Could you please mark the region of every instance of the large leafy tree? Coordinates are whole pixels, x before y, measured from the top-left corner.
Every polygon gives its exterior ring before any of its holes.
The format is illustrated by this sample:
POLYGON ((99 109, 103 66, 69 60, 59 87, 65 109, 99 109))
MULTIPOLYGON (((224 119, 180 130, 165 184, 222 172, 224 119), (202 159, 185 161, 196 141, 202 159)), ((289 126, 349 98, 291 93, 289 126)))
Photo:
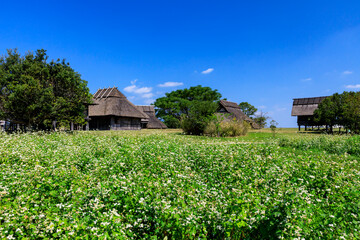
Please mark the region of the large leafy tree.
POLYGON ((87 86, 87 82, 81 78, 80 74, 76 72, 63 60, 52 61, 48 62, 48 57, 45 50, 41 49, 33 53, 29 52, 25 56, 21 56, 17 50, 8 50, 6 56, 0 58, 0 118, 9 120, 16 123, 20 123, 38 129, 50 129, 52 121, 56 121, 61 124, 66 124, 70 122, 79 123, 84 123, 84 118, 83 114, 87 103, 91 101, 91 95, 87 86))
POLYGON ((181 118, 180 123, 181 127, 186 134, 195 135, 200 135, 204 132, 207 125, 211 119, 210 118, 218 108, 218 104, 217 102, 207 101, 201 101, 195 100, 190 103, 188 114, 183 114, 181 118))
POLYGON ((344 102, 342 110, 343 110, 342 115, 343 122, 343 126, 347 128, 353 132, 359 134, 360 132, 360 92, 344 92, 344 102))
POLYGON ((247 115, 247 116, 252 118, 254 116, 258 109, 254 107, 254 106, 247 102, 241 102, 239 105, 240 109, 244 112, 243 113, 247 115))
POLYGON ((343 113, 344 109, 344 105, 346 101, 346 97, 348 93, 344 92, 345 93, 341 94, 336 93, 326 98, 319 104, 318 108, 314 112, 314 120, 320 125, 327 125, 331 128, 329 129, 332 134, 333 131, 333 126, 338 125, 344 125, 346 121, 344 118, 343 113))
MULTIPOLYGON (((183 89, 170 92, 165 94, 165 97, 159 98, 155 101, 156 113, 157 117, 163 119, 166 125, 170 128, 177 128, 181 127, 180 120, 183 115, 190 116, 194 116, 197 114, 204 115, 200 112, 205 112, 207 116, 209 114, 207 111, 203 111, 203 106, 207 105, 203 102, 216 102, 220 100, 221 94, 216 90, 214 90, 209 87, 203 87, 199 85, 199 86, 190 87, 189 89, 183 89)), ((215 108, 212 113, 216 110, 215 108)), ((213 109, 213 107, 210 108, 213 109)))

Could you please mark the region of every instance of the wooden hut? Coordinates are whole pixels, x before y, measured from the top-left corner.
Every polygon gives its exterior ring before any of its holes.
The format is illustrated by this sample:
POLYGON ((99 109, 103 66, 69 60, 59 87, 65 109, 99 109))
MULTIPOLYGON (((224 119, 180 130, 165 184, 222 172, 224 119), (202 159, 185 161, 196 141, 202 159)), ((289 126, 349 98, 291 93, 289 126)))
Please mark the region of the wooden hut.
POLYGON ((165 124, 156 117, 155 112, 154 106, 150 105, 148 106, 136 106, 138 109, 139 110, 145 113, 149 118, 145 119, 141 119, 142 128, 155 129, 166 129, 167 127, 165 124))
POLYGON ((141 130, 141 119, 149 119, 148 115, 137 109, 135 105, 130 102, 116 87, 112 88, 108 88, 100 89, 94 94, 93 99, 93 105, 89 105, 88 108, 89 126, 90 130, 141 130))
POLYGON ((227 119, 231 119, 236 118, 236 120, 242 120, 248 122, 252 128, 256 129, 260 129, 260 126, 252 119, 242 112, 242 111, 240 107, 237 103, 223 100, 222 99, 219 103, 219 107, 218 112, 220 114, 228 114, 227 119))
POLYGON ((301 126, 305 126, 305 130, 307 130, 307 127, 310 126, 312 127, 317 125, 314 121, 314 112, 318 107, 318 105, 328 96, 324 96, 322 97, 302 98, 297 98, 293 99, 293 104, 292 109, 291 116, 297 116, 297 122, 299 130, 300 131, 301 126))

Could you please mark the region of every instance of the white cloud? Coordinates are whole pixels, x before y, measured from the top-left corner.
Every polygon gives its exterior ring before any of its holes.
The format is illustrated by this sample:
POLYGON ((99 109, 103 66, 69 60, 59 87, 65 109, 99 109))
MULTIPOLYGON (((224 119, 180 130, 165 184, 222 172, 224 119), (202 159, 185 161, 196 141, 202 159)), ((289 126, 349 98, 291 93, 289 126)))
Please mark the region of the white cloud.
POLYGON ((133 91, 138 94, 150 93, 152 91, 152 87, 144 87, 140 88, 137 88, 133 91))
POLYGON ((129 92, 131 93, 135 91, 136 87, 135 85, 130 85, 132 86, 128 86, 124 88, 124 91, 129 92))
POLYGON ((263 105, 256 107, 259 109, 265 109, 267 107, 263 105))
POLYGON ((353 73, 352 71, 347 70, 342 73, 344 75, 349 75, 353 73))
MULTIPOLYGON (((133 80, 135 81, 131 81, 131 85, 124 88, 124 92, 125 91, 129 93, 137 94, 138 96, 142 98, 149 99, 153 97, 154 95, 152 92, 153 87, 139 87, 135 85, 137 81, 137 79, 133 80)), ((135 96, 132 96, 128 99, 135 99, 135 96)))
POLYGON ((208 68, 208 69, 201 72, 203 74, 208 74, 214 71, 214 68, 208 68))
POLYGON ((153 99, 148 99, 144 101, 145 103, 145 104, 149 105, 155 102, 155 100, 153 99))
POLYGON ((128 86, 124 88, 124 91, 131 93, 135 93, 140 94, 148 93, 152 91, 152 87, 144 87, 140 88, 135 85, 130 85, 132 86, 128 86))
POLYGON ((313 79, 311 78, 304 78, 306 79, 301 79, 301 81, 305 82, 310 81, 313 79))
POLYGON ((166 82, 162 84, 157 85, 159 86, 157 87, 174 87, 181 86, 184 84, 181 82, 166 82))
POLYGON ((355 84, 357 85, 346 85, 345 88, 354 89, 360 88, 360 84, 355 84))
POLYGON ((141 96, 143 98, 151 98, 155 95, 152 93, 146 93, 141 96))

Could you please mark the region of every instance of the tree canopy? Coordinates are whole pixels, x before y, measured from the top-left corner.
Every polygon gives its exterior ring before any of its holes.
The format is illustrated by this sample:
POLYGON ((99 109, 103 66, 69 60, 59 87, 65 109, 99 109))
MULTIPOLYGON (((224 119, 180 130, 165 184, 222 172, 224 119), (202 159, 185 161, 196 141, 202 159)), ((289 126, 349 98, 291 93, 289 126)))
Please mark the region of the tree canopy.
POLYGON ((247 116, 252 118, 254 116, 258 109, 254 107, 254 106, 247 102, 241 102, 239 105, 239 106, 243 113, 247 115, 247 116))
POLYGON ((326 98, 319 104, 318 108, 314 112, 314 119, 317 124, 322 125, 326 125, 330 126, 329 132, 332 132, 335 125, 342 126, 350 130, 354 133, 360 133, 360 92, 343 92, 342 94, 336 93, 326 98))
MULTIPOLYGON (((216 90, 214 90, 209 87, 203 87, 199 85, 197 86, 191 87, 188 89, 182 89, 170 92, 165 94, 165 97, 159 98, 155 101, 156 113, 157 117, 163 119, 166 125, 170 128, 177 128, 181 127, 180 122, 182 115, 191 116, 196 116, 199 114, 205 113, 205 115, 211 114, 207 111, 203 111, 205 106, 212 105, 203 102, 216 102, 220 100, 221 94, 216 90)), ((212 110, 212 114, 216 109, 212 110)))
POLYGON ((259 128, 264 128, 266 126, 267 122, 268 118, 269 120, 269 115, 268 117, 266 112, 259 111, 261 112, 258 112, 254 118, 254 121, 261 127, 259 128))
POLYGON ((10 120, 15 123, 20 123, 38 129, 47 129, 51 127, 51 123, 56 120, 59 124, 66 124, 70 122, 79 123, 84 123, 84 111, 87 103, 91 102, 91 95, 87 86, 87 82, 81 78, 80 74, 74 71, 65 60, 60 60, 47 62, 48 57, 45 50, 41 49, 34 53, 30 52, 23 56, 20 55, 17 50, 8 50, 6 55, 0 58, 0 119, 10 120))

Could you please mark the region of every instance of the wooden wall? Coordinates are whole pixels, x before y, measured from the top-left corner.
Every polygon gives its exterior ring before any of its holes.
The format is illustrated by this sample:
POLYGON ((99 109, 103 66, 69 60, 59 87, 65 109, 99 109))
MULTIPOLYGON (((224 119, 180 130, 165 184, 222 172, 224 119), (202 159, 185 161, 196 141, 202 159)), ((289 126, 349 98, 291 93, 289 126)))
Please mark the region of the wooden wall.
POLYGON ((114 116, 106 116, 102 117, 91 117, 91 121, 90 119, 89 126, 90 130, 140 130, 141 128, 141 119, 137 118, 118 117, 114 116))

